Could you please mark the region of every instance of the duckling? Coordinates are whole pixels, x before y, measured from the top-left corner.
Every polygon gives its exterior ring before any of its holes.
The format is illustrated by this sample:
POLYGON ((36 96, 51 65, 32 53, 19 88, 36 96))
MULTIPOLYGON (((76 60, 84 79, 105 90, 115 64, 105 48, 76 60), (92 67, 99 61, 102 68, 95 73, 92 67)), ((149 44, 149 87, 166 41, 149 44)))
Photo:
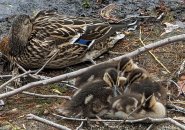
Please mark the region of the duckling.
POLYGON ((112 112, 109 113, 105 116, 109 118, 127 119, 134 119, 148 117, 152 117, 156 118, 165 117, 166 115, 166 110, 163 104, 157 101, 155 95, 153 95, 148 99, 149 103, 150 104, 145 104, 145 100, 146 100, 144 95, 139 94, 135 93, 131 93, 133 94, 124 94, 124 95, 113 98, 112 99, 111 104, 112 108, 112 112))
POLYGON ((108 107, 109 106, 110 98, 114 96, 113 87, 115 87, 117 80, 117 76, 118 74, 116 69, 107 69, 105 73, 104 74, 103 80, 99 80, 101 79, 91 81, 85 84, 76 92, 72 98, 68 107, 68 113, 74 113, 79 107, 82 111, 82 114, 87 117, 89 117, 93 116, 93 108, 92 106, 94 101, 98 100, 104 105, 108 107))
POLYGON ((167 116, 166 115, 166 109, 164 105, 165 104, 160 103, 162 102, 157 101, 157 99, 155 95, 153 94, 151 98, 150 97, 149 102, 148 107, 146 103, 144 107, 145 112, 144 113, 140 113, 137 115, 136 113, 135 117, 140 118, 146 117, 147 114, 147 117, 159 118, 167 116))
POLYGON ((146 97, 147 98, 153 94, 156 96, 157 100, 159 100, 164 104, 166 104, 167 98, 167 92, 165 88, 157 82, 152 80, 146 79, 145 79, 141 81, 140 82, 131 84, 129 87, 128 93, 129 92, 141 93, 139 94, 144 93, 146 97))
POLYGON ((87 71, 76 78, 75 85, 76 87, 80 86, 85 83, 89 81, 91 81, 95 79, 103 79, 104 74, 106 70, 106 69, 110 68, 114 68, 124 73, 131 71, 133 69, 137 68, 139 67, 135 64, 134 63, 132 59, 128 57, 125 57, 123 58, 119 61, 114 61, 110 63, 109 61, 109 63, 101 64, 92 68, 88 70, 87 71))
POLYGON ((126 84, 126 89, 125 87, 124 93, 132 93, 132 92, 141 94, 144 93, 146 97, 147 98, 153 94, 154 93, 156 97, 160 99, 164 105, 165 103, 166 105, 166 100, 167 94, 166 89, 159 83, 153 80, 146 71, 147 70, 141 69, 136 69, 132 71, 129 75, 125 84, 126 84))

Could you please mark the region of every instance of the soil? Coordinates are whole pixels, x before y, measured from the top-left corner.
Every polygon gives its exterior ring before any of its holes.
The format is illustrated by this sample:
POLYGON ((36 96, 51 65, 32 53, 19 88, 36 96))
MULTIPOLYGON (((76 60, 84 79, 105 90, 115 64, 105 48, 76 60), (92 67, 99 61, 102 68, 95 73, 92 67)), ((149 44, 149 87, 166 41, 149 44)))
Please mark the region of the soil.
MULTIPOLYGON (((141 28, 142 39, 145 44, 147 44, 172 36, 185 33, 185 27, 179 28, 161 36, 164 31, 165 26, 164 23, 166 22, 174 24, 178 21, 182 22, 185 26, 185 1, 181 0, 123 0, 102 0, 102 3, 98 3, 94 0, 90 1, 86 0, 44 0, 40 1, 36 0, 0 0, 0 36, 6 35, 11 25, 12 20, 15 15, 23 13, 31 15, 39 10, 46 9, 56 9, 61 13, 66 15, 96 17, 102 19, 99 13, 101 9, 111 3, 117 3, 119 6, 113 14, 120 18, 123 18, 128 15, 139 15, 158 16, 162 13, 164 13, 164 17, 160 21, 144 20, 140 21, 137 29, 131 32, 124 31, 126 38, 118 42, 113 49, 96 59, 97 63, 110 59, 114 57, 128 53, 142 46, 141 42, 139 39, 141 28)), ((56 130, 55 128, 38 122, 26 119, 27 114, 31 113, 68 127, 74 129, 79 126, 81 122, 69 121, 58 119, 51 114, 55 112, 55 109, 64 107, 67 101, 65 99, 55 98, 40 98, 23 94, 19 94, 4 100, 6 105, 0 110, 0 130, 56 130)), ((156 60, 148 51, 138 56, 134 57, 134 61, 140 66, 144 68, 157 80, 165 81, 164 85, 168 90, 168 103, 172 102, 176 105, 185 108, 184 95, 177 96, 178 94, 177 87, 173 84, 168 84, 169 79, 173 79, 176 83, 178 78, 177 72, 185 57, 185 46, 184 42, 177 42, 151 51, 161 63, 163 63, 170 72, 169 74, 156 60)), ((75 92, 74 89, 68 87, 64 84, 50 84, 52 85, 40 86, 28 90, 31 92, 45 94, 57 94, 56 90, 60 92, 61 95, 71 95, 75 92)), ((92 65, 88 62, 68 67, 61 70, 45 70, 40 74, 52 77, 92 65)), ((109 125, 113 127, 112 129, 129 130, 127 129, 140 130, 146 129, 151 125, 142 123, 132 124, 126 124, 120 125, 117 123, 110 123, 109 125)), ((169 130, 174 130, 179 128, 169 123, 162 123, 153 125, 152 129, 160 130, 164 129, 169 130)), ((111 129, 106 127, 97 121, 90 126, 83 127, 86 129, 92 129, 96 130, 105 129, 103 130, 111 129)), ((177 117, 184 117, 183 113, 167 110, 167 116, 172 118, 177 117)), ((1 83, 5 82, 7 80, 2 80, 1 83)), ((5 74, 3 71, 1 74, 5 74)))

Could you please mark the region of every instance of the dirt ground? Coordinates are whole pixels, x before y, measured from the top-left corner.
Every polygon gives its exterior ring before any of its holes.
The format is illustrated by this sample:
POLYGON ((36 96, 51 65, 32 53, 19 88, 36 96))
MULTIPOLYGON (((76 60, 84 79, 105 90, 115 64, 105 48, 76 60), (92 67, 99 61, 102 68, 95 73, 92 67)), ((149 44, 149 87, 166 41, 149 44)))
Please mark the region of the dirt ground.
MULTIPOLYGON (((96 59, 97 63, 125 54, 143 46, 138 38, 141 36, 144 43, 147 44, 172 36, 185 33, 185 4, 184 0, 174 1, 176 0, 163 1, 161 0, 157 1, 149 0, 145 1, 139 0, 133 0, 132 2, 125 0, 124 2, 120 0, 104 1, 100 4, 95 1, 82 0, 84 1, 76 0, 65 1, 55 0, 55 4, 47 0, 43 0, 42 2, 35 1, 35 3, 28 0, 18 4, 17 7, 12 7, 12 12, 9 8, 9 4, 15 4, 20 0, 10 1, 0 1, 0 7, 3 7, 5 13, 1 12, 0 21, 0 35, 3 35, 7 33, 11 24, 11 17, 7 16, 14 16, 15 14, 24 13, 31 14, 34 10, 51 8, 55 7, 58 8, 60 12, 77 16, 81 15, 83 16, 96 17, 100 18, 100 16, 97 12, 107 5, 113 2, 121 5, 117 11, 118 16, 121 17, 130 14, 134 14, 143 13, 150 16, 158 16, 163 12, 164 16, 159 22, 147 20, 140 22, 136 30, 131 32, 124 31, 126 38, 118 42, 113 49, 96 59), (160 36, 165 30, 165 22, 175 24, 178 20, 184 25, 179 28, 175 29, 171 32, 160 36), (74 7, 68 10, 68 7, 74 7), (15 13, 13 9, 18 11, 15 13), (82 13, 78 14, 80 10, 82 13), (6 10, 9 10, 8 14, 6 10), (139 33, 141 28, 141 34, 139 33)), ((19 94, 12 97, 5 99, 5 107, 1 108, 0 113, 0 130, 56 130, 52 127, 35 121, 25 119, 27 114, 31 113, 68 127, 74 129, 79 126, 81 122, 73 121, 69 121, 58 119, 51 114, 55 112, 55 108, 60 108, 64 106, 66 102, 66 99, 54 98, 40 98, 23 94, 19 94)), ((178 79, 177 72, 180 66, 185 59, 185 42, 177 42, 166 46, 161 47, 151 51, 155 56, 170 72, 169 74, 148 51, 138 56, 134 57, 134 61, 140 66, 146 69, 155 79, 164 81, 164 85, 168 91, 168 103, 172 103, 178 106, 185 108, 184 95, 177 96, 178 94, 177 87, 173 84, 166 81, 173 79, 176 83, 178 79)), ((56 90, 60 92, 61 95, 71 95, 75 92, 74 89, 68 87, 64 84, 53 84, 45 86, 40 86, 28 90, 28 91, 43 94, 57 94, 56 90)), ((45 70, 40 74, 52 77, 92 65, 88 62, 72 66, 59 70, 45 70)), ((138 124, 124 124, 120 125, 117 123, 110 123, 109 125, 113 127, 112 129, 129 130, 129 129, 138 130, 143 130, 148 128, 151 124, 136 123, 138 124)), ((179 128, 169 123, 161 123, 159 124, 154 124, 151 129, 162 130, 175 130, 179 128)), ((84 127, 84 129, 101 130, 106 130, 110 129, 98 122, 92 123, 94 127, 84 127)), ((167 110, 167 116, 172 118, 177 117, 184 117, 183 113, 167 110)), ((1 84, 7 80, 2 79, 1 84)), ((5 74, 3 71, 1 74, 5 74)))

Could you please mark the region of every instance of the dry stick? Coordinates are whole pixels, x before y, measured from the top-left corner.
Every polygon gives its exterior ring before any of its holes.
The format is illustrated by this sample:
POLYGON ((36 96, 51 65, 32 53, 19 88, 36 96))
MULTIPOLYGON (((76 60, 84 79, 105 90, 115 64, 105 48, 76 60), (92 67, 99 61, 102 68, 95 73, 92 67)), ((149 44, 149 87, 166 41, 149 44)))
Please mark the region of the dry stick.
MULTIPOLYGON (((43 80, 51 78, 51 77, 44 76, 40 75, 36 74, 38 75, 33 74, 35 75, 31 74, 28 74, 31 78, 36 79, 43 79, 43 80)), ((24 72, 27 72, 22 66, 17 63, 16 64, 19 68, 20 69, 24 72)), ((75 89, 79 89, 78 88, 72 85, 68 84, 63 81, 66 85, 67 86, 75 89)))
MULTIPOLYGON (((71 100, 71 97, 70 96, 66 96, 54 95, 46 95, 34 93, 29 92, 25 91, 22 92, 22 93, 27 95, 39 97, 44 98, 61 98, 69 100, 71 100)), ((7 86, 5 87, 12 90, 14 90, 14 88, 7 86)))
POLYGON ((6 82, 1 85, 0 88, 1 89, 13 81, 18 78, 23 77, 23 76, 28 74, 32 72, 30 71, 28 71, 24 73, 16 76, 12 78, 6 82))
POLYGON ((180 66, 179 71, 177 73, 179 76, 184 69, 185 65, 185 59, 180 66))
POLYGON ((99 65, 102 64, 109 63, 113 61, 119 61, 121 58, 126 57, 132 57, 138 55, 147 51, 151 49, 154 49, 171 43, 179 41, 185 40, 185 34, 180 34, 182 35, 178 35, 164 39, 154 43, 149 44, 134 51, 122 56, 116 57, 107 61, 85 68, 72 72, 65 74, 53 77, 52 78, 38 81, 29 83, 23 86, 12 91, 1 94, 0 95, 0 99, 12 96, 23 91, 32 87, 34 87, 49 84, 59 82, 59 81, 69 79, 74 78, 78 76, 83 73, 89 69, 99 65))
POLYGON ((111 126, 108 126, 110 125, 106 123, 100 120, 103 120, 98 116, 96 116, 97 119, 101 122, 102 122, 102 123, 105 127, 112 128, 111 126))
POLYGON ((36 75, 41 72, 48 63, 52 60, 53 60, 54 57, 58 54, 59 50, 59 49, 52 55, 53 56, 49 58, 45 63, 35 74, 36 75))
POLYGON ((82 127, 84 123, 84 121, 82 121, 78 127, 77 126, 76 130, 80 130, 82 127))
MULTIPOLYGON (((18 67, 20 69, 24 72, 27 72, 22 66, 15 62, 15 63, 18 67)), ((29 75, 30 77, 36 79, 40 79, 34 75, 30 74, 29 75)))
POLYGON ((176 82, 171 79, 171 80, 168 81, 172 83, 178 88, 178 96, 182 93, 184 93, 182 89, 176 82))
POLYGON ((13 75, 0 75, 0 79, 9 78, 13 77, 11 76, 13 75))
POLYGON ((152 129, 154 124, 150 124, 150 126, 145 130, 151 130, 152 129))
MULTIPOLYGON (((135 123, 157 123, 168 122, 184 130, 185 130, 185 125, 183 125, 173 119, 168 117, 169 118, 154 118, 149 117, 145 118, 130 120, 126 120, 125 123, 132 123, 130 124, 135 123)), ((73 118, 63 116, 55 114, 52 114, 55 116, 62 119, 66 120, 81 121, 87 121, 87 119, 73 118)), ((122 122, 125 120, 116 120, 108 119, 110 120, 101 119, 103 120, 93 119, 88 119, 88 121, 95 122, 99 121, 108 122, 122 122)))
POLYGON ((43 118, 37 116, 32 114, 28 114, 27 117, 27 119, 31 120, 29 119, 34 120, 35 120, 43 123, 51 126, 61 130, 71 130, 71 129, 65 126, 55 123, 43 118))
MULTIPOLYGON (((161 61, 160 63, 160 60, 150 51, 148 51, 151 55, 163 68, 169 73, 171 73, 161 61)), ((141 31, 141 26, 140 28, 140 32, 139 39, 142 45, 145 46, 145 44, 142 39, 141 34, 142 34, 141 31)))
POLYGON ((177 106, 173 104, 168 104, 165 106, 169 109, 174 109, 172 110, 180 112, 184 114, 185 114, 185 109, 179 106, 177 106))

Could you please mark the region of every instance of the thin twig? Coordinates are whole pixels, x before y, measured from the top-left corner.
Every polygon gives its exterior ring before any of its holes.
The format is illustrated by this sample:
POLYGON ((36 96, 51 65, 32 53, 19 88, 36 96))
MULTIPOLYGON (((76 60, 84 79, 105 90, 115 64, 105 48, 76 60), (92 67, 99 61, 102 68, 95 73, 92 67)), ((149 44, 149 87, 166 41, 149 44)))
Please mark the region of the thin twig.
POLYGON ((152 129, 154 124, 150 124, 150 126, 145 130, 151 130, 151 127, 152 129))
POLYGON ((16 79, 17 79, 24 76, 25 75, 29 74, 30 73, 32 72, 30 71, 28 71, 24 73, 16 76, 12 78, 6 82, 1 85, 0 88, 1 89, 16 79))
POLYGON ((13 75, 0 75, 0 79, 9 78, 13 77, 11 76, 13 75))
POLYGON ((173 104, 168 104, 165 106, 169 109, 171 109, 178 112, 185 114, 185 109, 179 106, 177 106, 173 104))
POLYGON ((80 130, 82 127, 84 123, 84 121, 82 121, 78 127, 77 126, 76 130, 80 130))
POLYGON ((61 130, 71 130, 71 129, 65 126, 55 123, 43 118, 37 116, 32 114, 28 114, 27 117, 27 119, 32 120, 38 121, 51 126, 61 130))
POLYGON ((115 61, 119 61, 121 58, 126 57, 132 57, 138 55, 147 51, 151 49, 154 49, 171 43, 180 41, 185 40, 185 34, 180 34, 182 35, 178 35, 164 39, 154 43, 149 44, 134 51, 124 55, 116 57, 107 61, 94 65, 91 66, 86 68, 80 69, 76 71, 61 75, 53 77, 52 78, 38 81, 29 83, 23 86, 12 91, 1 94, 0 95, 0 99, 12 96, 23 91, 32 87, 34 87, 49 84, 58 82, 64 80, 74 78, 85 72, 89 69, 102 64, 109 63, 115 61))
MULTIPOLYGON (((22 92, 22 93, 30 96, 34 96, 44 98, 61 98, 69 100, 71 100, 71 97, 70 96, 66 96, 54 95, 46 95, 34 93, 29 92, 25 91, 22 92)), ((14 88, 7 86, 5 87, 9 89, 11 90, 14 90, 14 88)))
MULTIPOLYGON (((41 75, 35 74, 39 72, 38 71, 34 74, 30 74, 36 71, 33 71, 29 74, 28 74, 31 78, 36 79, 40 79, 38 80, 42 79, 43 80, 51 78, 51 77, 41 75)), ((17 63, 16 64, 20 70, 21 69, 23 72, 27 72, 22 66, 17 63)), ((76 89, 79 89, 74 86, 69 84, 68 84, 64 81, 61 81, 66 84, 66 86, 76 89)), ((54 55, 58 53, 56 53, 52 56, 56 56, 54 55)), ((11 76, 13 75, 9 75, 7 76, 11 76)), ((57 52, 58 52, 58 51, 57 50, 57 52)), ((51 57, 51 59, 52 59, 52 58, 51 57)), ((48 59, 48 61, 49 61, 49 60, 48 59)), ((45 64, 46 64, 46 63, 45 62, 45 64)), ((41 70, 40 69, 40 71, 41 71, 41 70)))
POLYGON ((56 52, 52 55, 53 56, 49 58, 45 63, 35 74, 36 75, 41 72, 50 61, 54 59, 54 57, 58 54, 59 50, 60 49, 56 50, 56 52))
POLYGON ((101 122, 102 122, 105 127, 111 128, 112 127, 108 125, 110 124, 106 124, 108 123, 102 121, 102 119, 98 116, 96 116, 97 119, 101 122))
MULTIPOLYGON (((22 66, 15 62, 15 63, 19 69, 23 71, 25 74, 27 72, 22 66)), ((29 74, 30 77, 34 79, 41 79, 35 76, 35 75, 29 74)))
MULTIPOLYGON (((153 58, 165 69, 168 73, 171 73, 163 63, 150 51, 148 51, 153 58)), ((142 36, 141 28, 140 26, 140 32, 139 39, 142 45, 145 46, 145 44, 142 39, 142 38, 141 34, 142 36)))
POLYGON ((178 96, 182 93, 184 93, 182 89, 176 82, 171 79, 171 80, 168 81, 172 83, 178 88, 178 96))
POLYGON ((72 88, 76 90, 78 90, 78 88, 73 85, 67 84, 65 84, 66 86, 72 88))
POLYGON ((62 83, 71 88, 78 90, 77 86, 76 88, 73 84, 71 84, 67 81, 61 81, 62 83))
POLYGON ((184 69, 185 65, 185 60, 183 60, 182 64, 181 64, 178 72, 177 73, 179 76, 184 69))
MULTIPOLYGON (((135 123, 157 123, 168 122, 184 130, 185 130, 185 125, 183 125, 173 119, 168 117, 169 118, 154 118, 149 117, 145 118, 131 120, 127 120, 123 123, 132 123, 130 124, 135 123)), ((53 114, 55 116, 64 120, 68 120, 79 121, 87 121, 87 119, 74 118, 62 116, 61 115, 53 114)), ((122 122, 125 120, 113 120, 109 119, 109 120, 102 119, 101 121, 106 122, 122 122)), ((88 121, 95 122, 99 121, 101 120, 95 119, 88 119, 88 121)))

